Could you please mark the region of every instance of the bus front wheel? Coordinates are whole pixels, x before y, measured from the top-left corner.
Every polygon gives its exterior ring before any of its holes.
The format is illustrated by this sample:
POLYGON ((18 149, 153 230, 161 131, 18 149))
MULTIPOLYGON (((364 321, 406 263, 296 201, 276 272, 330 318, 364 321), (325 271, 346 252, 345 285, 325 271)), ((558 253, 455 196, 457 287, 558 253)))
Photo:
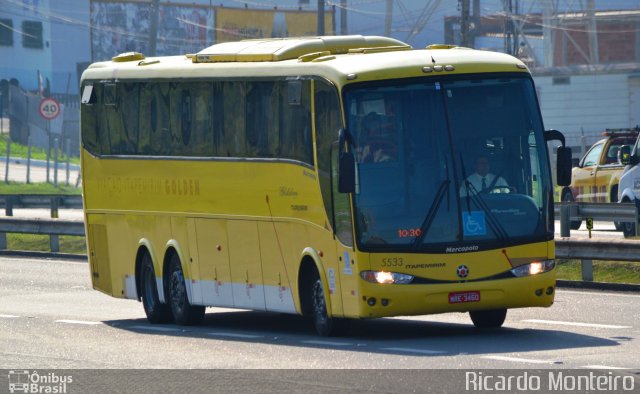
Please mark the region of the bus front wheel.
POLYGON ((142 259, 142 301, 146 316, 150 323, 155 324, 166 323, 172 320, 171 310, 169 305, 161 303, 158 296, 156 280, 153 264, 149 254, 145 253, 142 259))
POLYGON ((472 311, 471 310, 470 315, 471 319, 476 328, 498 328, 502 326, 504 322, 506 317, 507 311, 506 309, 498 309, 496 310, 472 311))
POLYGON ((179 257, 175 253, 171 259, 169 271, 169 280, 168 284, 169 302, 175 322, 180 325, 195 325, 199 324, 203 321, 205 310, 205 306, 194 306, 189 303, 185 281, 179 257))
POLYGON ((320 278, 317 272, 314 272, 309 288, 310 294, 310 314, 315 328, 318 334, 322 336, 335 336, 342 335, 348 330, 348 320, 328 316, 323 286, 320 278))

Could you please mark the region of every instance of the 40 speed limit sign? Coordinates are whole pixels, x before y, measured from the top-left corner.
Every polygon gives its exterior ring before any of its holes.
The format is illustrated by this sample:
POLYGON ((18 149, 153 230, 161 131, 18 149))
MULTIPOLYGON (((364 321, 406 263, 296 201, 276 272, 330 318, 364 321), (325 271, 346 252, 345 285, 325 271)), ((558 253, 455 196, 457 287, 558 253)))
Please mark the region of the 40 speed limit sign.
POLYGON ((45 98, 40 101, 39 107, 39 112, 42 117, 47 120, 51 120, 56 118, 60 113, 60 105, 55 99, 51 98, 45 98))

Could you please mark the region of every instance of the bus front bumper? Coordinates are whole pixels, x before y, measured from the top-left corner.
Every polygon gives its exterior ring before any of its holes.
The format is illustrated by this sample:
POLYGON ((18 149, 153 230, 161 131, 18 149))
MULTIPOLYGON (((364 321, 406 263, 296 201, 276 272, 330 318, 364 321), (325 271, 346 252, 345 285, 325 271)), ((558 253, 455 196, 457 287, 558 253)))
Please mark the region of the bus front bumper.
POLYGON ((479 310, 531 307, 547 307, 553 304, 555 293, 556 272, 554 270, 545 273, 526 277, 450 284, 407 284, 403 285, 375 284, 361 280, 359 303, 359 317, 369 318, 409 315, 420 315, 450 312, 463 312, 479 310))

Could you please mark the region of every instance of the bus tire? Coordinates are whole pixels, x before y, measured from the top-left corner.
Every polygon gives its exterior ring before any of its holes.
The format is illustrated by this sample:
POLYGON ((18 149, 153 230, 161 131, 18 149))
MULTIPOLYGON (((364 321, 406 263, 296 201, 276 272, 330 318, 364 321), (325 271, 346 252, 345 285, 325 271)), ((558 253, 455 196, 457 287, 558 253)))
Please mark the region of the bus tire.
POLYGON ((344 335, 348 329, 348 319, 333 318, 328 315, 322 282, 317 271, 314 271, 308 286, 310 307, 309 310, 311 319, 317 333, 323 337, 344 335))
MULTIPOLYGON (((621 229, 625 238, 635 237, 636 235, 636 224, 632 222, 621 222, 621 229)), ((622 202, 623 203, 627 203, 632 202, 627 198, 625 197, 622 202)))
POLYGON ((145 313, 149 322, 153 324, 167 323, 172 321, 173 317, 169 305, 160 302, 157 289, 157 284, 153 264, 150 256, 148 253, 144 253, 141 264, 141 268, 142 278, 141 283, 142 287, 141 296, 145 313))
POLYGON ((476 328, 484 329, 489 328, 498 328, 502 326, 505 320, 507 312, 507 309, 495 309, 497 310, 470 311, 470 316, 473 323, 476 328))
MULTIPOLYGON (((565 189, 562 194, 562 202, 573 202, 574 200, 573 196, 570 190, 569 189, 565 189)), ((570 224, 570 229, 573 230, 578 230, 583 222, 580 220, 578 221, 571 221, 570 224)))
POLYGON ((205 306, 194 306, 189 303, 186 286, 180 259, 177 254, 174 253, 171 258, 169 266, 168 279, 168 288, 169 302, 175 323, 182 325, 198 325, 204 320, 205 306))

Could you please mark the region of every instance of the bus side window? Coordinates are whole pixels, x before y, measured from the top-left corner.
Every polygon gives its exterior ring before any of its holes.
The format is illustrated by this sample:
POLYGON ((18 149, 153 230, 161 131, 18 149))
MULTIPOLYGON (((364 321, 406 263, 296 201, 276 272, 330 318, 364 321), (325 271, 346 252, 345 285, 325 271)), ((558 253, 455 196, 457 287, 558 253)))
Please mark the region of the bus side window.
POLYGON ((333 217, 333 203, 331 179, 331 151, 332 143, 337 140, 338 135, 338 131, 341 127, 340 111, 337 94, 333 86, 321 80, 316 80, 314 83, 314 91, 315 130, 317 151, 317 163, 319 178, 321 192, 327 216, 333 227, 335 229, 333 217))
POLYGON ((82 142, 84 147, 93 154, 101 154, 101 148, 99 144, 99 129, 98 114, 101 103, 97 102, 98 93, 100 92, 101 85, 95 82, 93 85, 87 84, 83 86, 83 91, 87 91, 91 88, 91 97, 81 104, 82 127, 81 131, 82 135, 82 142))
MULTIPOLYGON (((273 157, 274 153, 271 149, 271 139, 275 136, 273 132, 276 128, 274 124, 274 118, 277 114, 273 105, 272 95, 273 93, 273 84, 270 82, 247 82, 249 92, 246 99, 246 140, 248 157, 273 157)), ((272 145, 277 147, 277 143, 272 145)))
POLYGON ((350 203, 350 194, 342 193, 338 192, 338 171, 337 171, 339 151, 337 141, 332 144, 331 154, 332 174, 332 188, 334 208, 334 215, 335 231, 338 238, 345 246, 353 246, 352 217, 350 203))
MULTIPOLYGON (((227 82, 222 82, 224 102, 223 101, 224 113, 224 126, 225 134, 223 140, 223 145, 226 152, 225 156, 234 157, 246 157, 245 132, 245 122, 246 82, 229 81, 227 82)), ((222 152, 219 153, 222 157, 222 152)))
POLYGON ((213 82, 212 91, 212 127, 213 149, 212 154, 216 156, 227 156, 227 151, 225 145, 225 118, 224 107, 223 82, 213 82))
POLYGON ((310 99, 310 80, 298 81, 301 91, 299 102, 290 102, 288 95, 288 82, 282 81, 280 85, 280 107, 281 117, 280 138, 281 146, 279 154, 282 157, 298 160, 309 164, 313 164, 313 148, 311 130, 310 99))

